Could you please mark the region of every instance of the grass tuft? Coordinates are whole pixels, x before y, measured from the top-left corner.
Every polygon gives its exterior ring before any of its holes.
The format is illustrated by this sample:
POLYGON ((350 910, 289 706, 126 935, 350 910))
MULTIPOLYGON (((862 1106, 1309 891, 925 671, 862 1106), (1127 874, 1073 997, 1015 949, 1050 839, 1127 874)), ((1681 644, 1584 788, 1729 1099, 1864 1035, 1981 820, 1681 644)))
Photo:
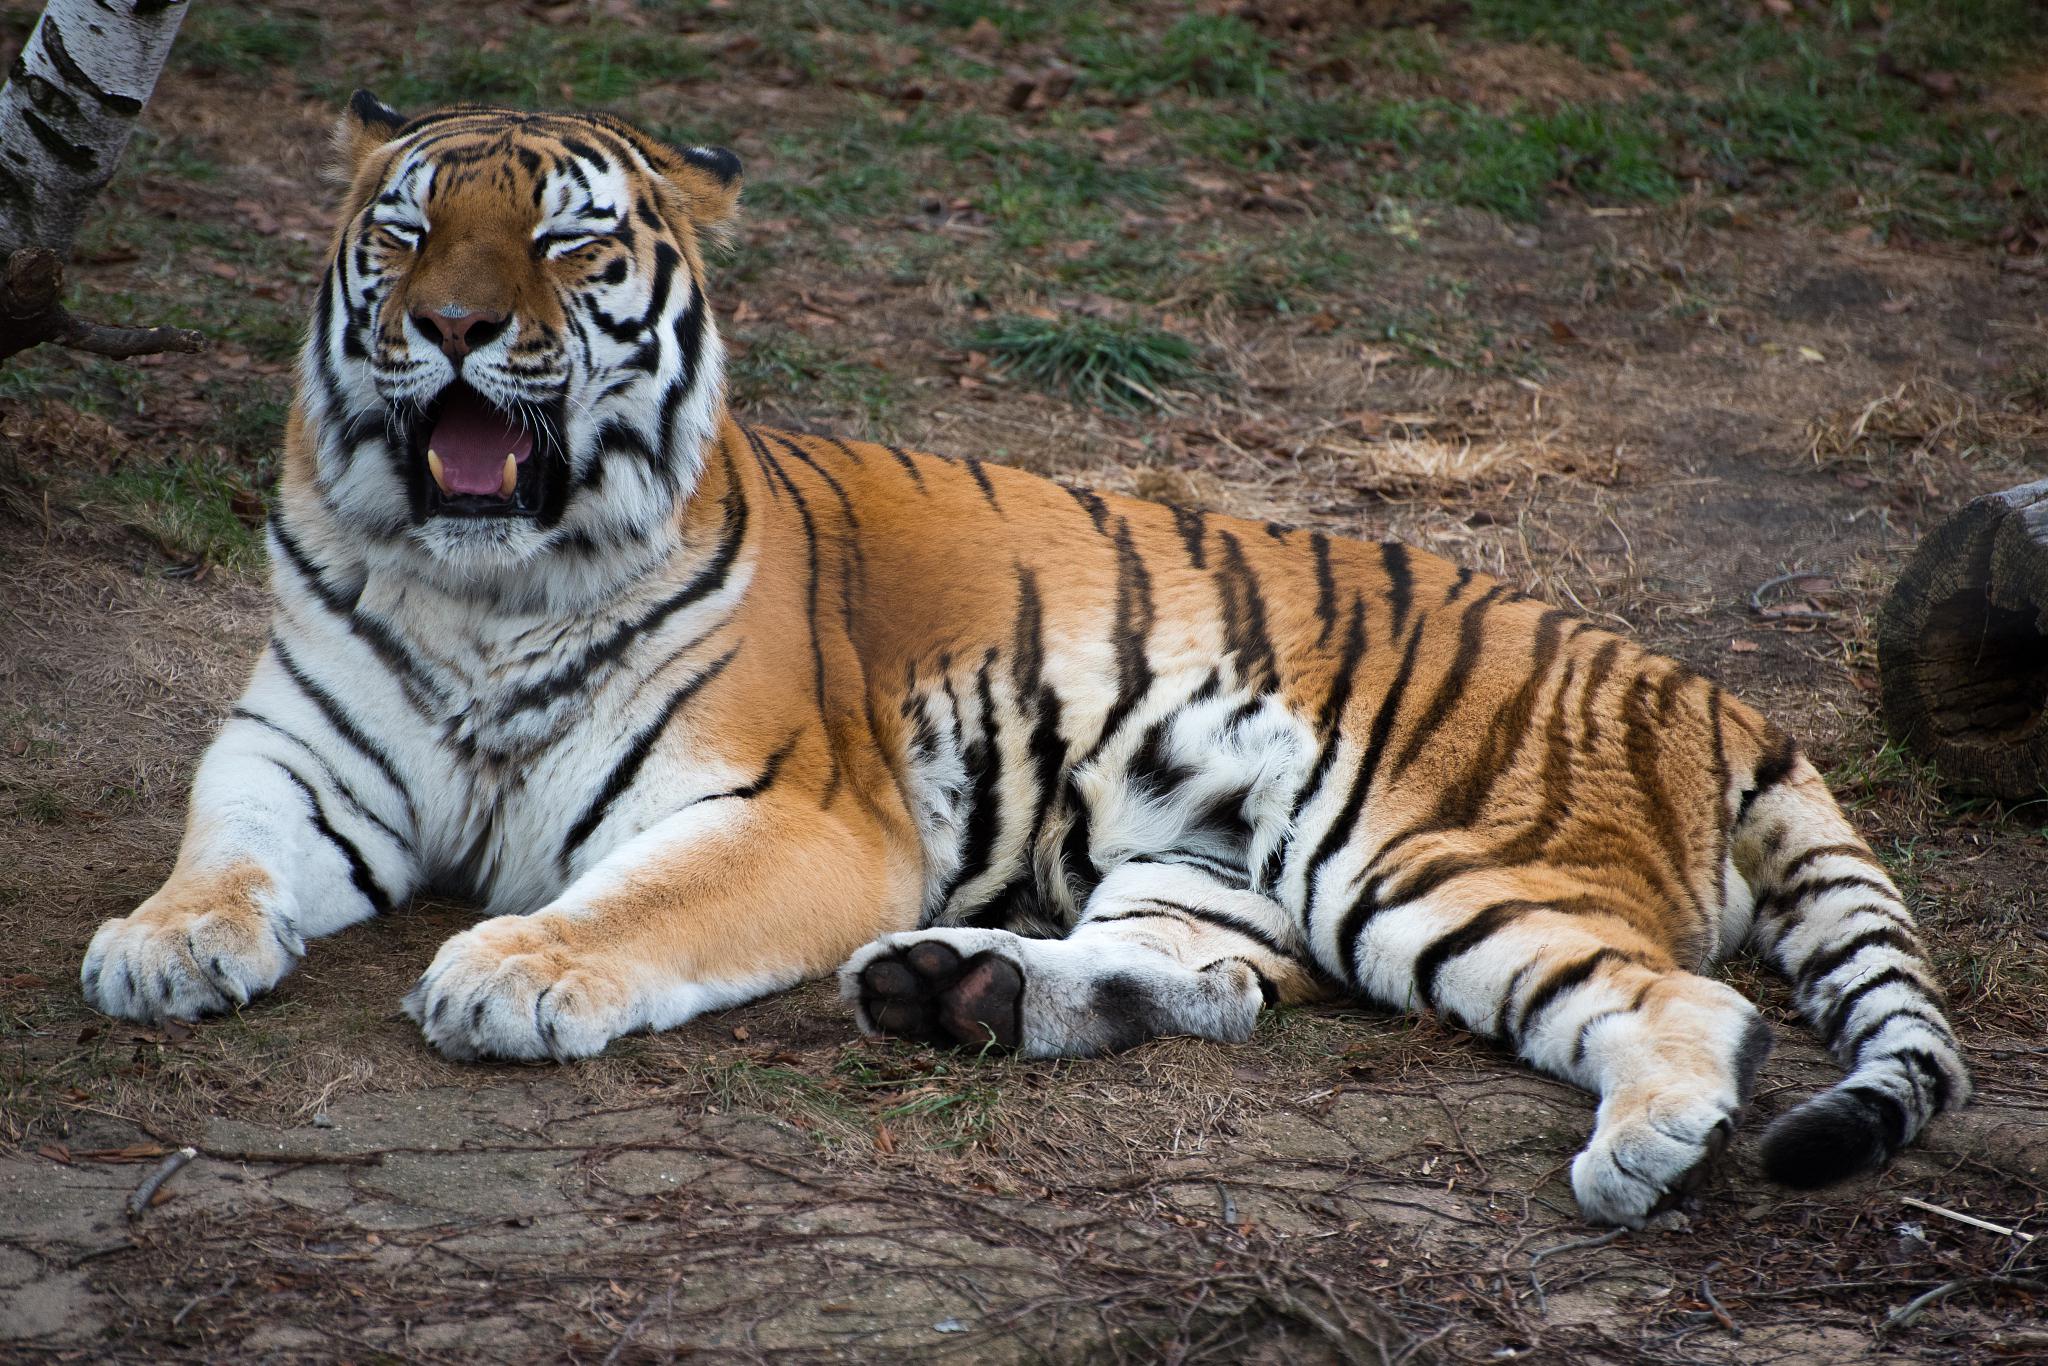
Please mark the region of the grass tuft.
POLYGON ((158 545, 168 555, 235 568, 253 568, 261 559, 260 538, 252 523, 261 523, 262 497, 250 488, 238 466, 216 459, 184 458, 158 465, 130 466, 97 481, 92 492, 118 511, 129 526, 158 545))
POLYGON ((1049 319, 1007 314, 983 324, 973 336, 972 346, 990 354, 1006 374, 1049 392, 1064 393, 1077 401, 1116 411, 1169 408, 1174 392, 1210 382, 1194 343, 1178 334, 1139 324, 1076 315, 1049 319))

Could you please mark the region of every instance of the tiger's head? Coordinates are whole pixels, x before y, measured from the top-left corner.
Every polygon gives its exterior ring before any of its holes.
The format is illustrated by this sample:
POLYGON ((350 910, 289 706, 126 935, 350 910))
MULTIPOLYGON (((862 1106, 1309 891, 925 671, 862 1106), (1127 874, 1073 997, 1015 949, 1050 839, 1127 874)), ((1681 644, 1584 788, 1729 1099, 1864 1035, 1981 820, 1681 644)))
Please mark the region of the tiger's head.
POLYGON ((408 119, 359 90, 336 128, 336 171, 348 190, 301 363, 302 430, 313 446, 313 481, 323 502, 349 530, 446 578, 470 583, 532 568, 536 556, 614 554, 658 540, 692 486, 723 409, 721 347, 703 293, 702 242, 731 217, 739 193, 739 159, 721 148, 671 148, 608 116, 536 114, 465 105, 408 119))

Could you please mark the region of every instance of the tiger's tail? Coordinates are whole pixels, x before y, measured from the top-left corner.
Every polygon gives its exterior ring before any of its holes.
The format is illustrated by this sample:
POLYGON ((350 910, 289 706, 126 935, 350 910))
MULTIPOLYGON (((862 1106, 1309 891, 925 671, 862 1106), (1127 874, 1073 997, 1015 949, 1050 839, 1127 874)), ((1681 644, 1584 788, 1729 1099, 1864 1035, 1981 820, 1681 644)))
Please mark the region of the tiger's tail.
POLYGON ((1892 881, 1842 812, 1814 767, 1787 744, 1775 762, 1766 760, 1735 824, 1732 850, 1737 869, 1755 893, 1751 942, 1791 982, 1796 1007, 1848 1073, 1839 1083, 1777 1118, 1762 1137, 1763 1164, 1771 1180, 1801 1189, 1823 1186, 1884 1164, 1937 1114, 1969 1099, 1968 1072, 1911 916, 1892 881))

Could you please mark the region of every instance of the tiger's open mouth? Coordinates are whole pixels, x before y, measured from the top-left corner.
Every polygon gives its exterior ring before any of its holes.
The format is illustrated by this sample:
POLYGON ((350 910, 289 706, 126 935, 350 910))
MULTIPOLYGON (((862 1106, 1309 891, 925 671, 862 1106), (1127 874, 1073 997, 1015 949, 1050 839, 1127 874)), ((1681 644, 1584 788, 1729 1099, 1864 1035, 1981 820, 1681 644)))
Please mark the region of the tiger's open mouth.
POLYGON ((409 424, 405 446, 416 521, 437 517, 522 517, 549 520, 558 513, 566 479, 566 460, 547 435, 560 429, 559 414, 543 414, 537 423, 496 407, 459 378, 436 395, 409 424))

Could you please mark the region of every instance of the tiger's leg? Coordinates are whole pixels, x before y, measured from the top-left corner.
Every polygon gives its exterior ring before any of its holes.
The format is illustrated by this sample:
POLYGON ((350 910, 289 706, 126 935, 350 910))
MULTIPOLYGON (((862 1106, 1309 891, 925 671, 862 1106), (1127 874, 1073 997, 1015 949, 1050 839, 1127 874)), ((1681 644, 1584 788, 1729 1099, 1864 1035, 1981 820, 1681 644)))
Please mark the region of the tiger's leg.
POLYGON ((331 692, 293 666, 276 645, 260 662, 249 689, 202 760, 193 782, 186 830, 173 871, 164 885, 130 915, 107 921, 96 931, 82 963, 81 983, 86 1002, 104 1013, 130 1019, 189 1018, 231 1009, 274 987, 303 957, 307 938, 330 934, 403 902, 419 881, 412 799, 398 768, 331 692))
POLYGON ((842 987, 864 1031, 969 1047, 992 1044, 1032 1057, 1089 1056, 1126 1049, 1153 1037, 1182 1034, 1236 1043, 1248 1038, 1261 1005, 1310 999, 1321 993, 1321 981, 1308 962, 1292 918, 1278 903, 1190 865, 1135 859, 1116 868, 1098 885, 1073 932, 1063 939, 1033 939, 996 929, 938 928, 888 936, 862 949, 840 971, 842 987))
POLYGON ((883 830, 858 803, 843 800, 822 812, 815 791, 784 785, 760 795, 723 794, 688 806, 622 844, 570 884, 555 901, 531 914, 496 916, 446 940, 403 1005, 431 1043, 452 1058, 571 1058, 593 1055, 625 1032, 672 1027, 700 1014, 823 975, 860 944, 914 919, 918 896, 914 856, 894 857, 883 830))
POLYGON ((1439 891, 1367 916, 1342 966, 1370 997, 1401 1008, 1429 1007, 1466 1028, 1508 1044, 1529 1064, 1599 1095, 1594 1133, 1572 1166, 1572 1185, 1583 1213, 1596 1222, 1636 1225, 1669 1200, 1689 1190, 1726 1143, 1770 1045, 1770 1033, 1753 1004, 1726 985, 1676 967, 1666 951, 1614 916, 1533 901, 1439 891))

